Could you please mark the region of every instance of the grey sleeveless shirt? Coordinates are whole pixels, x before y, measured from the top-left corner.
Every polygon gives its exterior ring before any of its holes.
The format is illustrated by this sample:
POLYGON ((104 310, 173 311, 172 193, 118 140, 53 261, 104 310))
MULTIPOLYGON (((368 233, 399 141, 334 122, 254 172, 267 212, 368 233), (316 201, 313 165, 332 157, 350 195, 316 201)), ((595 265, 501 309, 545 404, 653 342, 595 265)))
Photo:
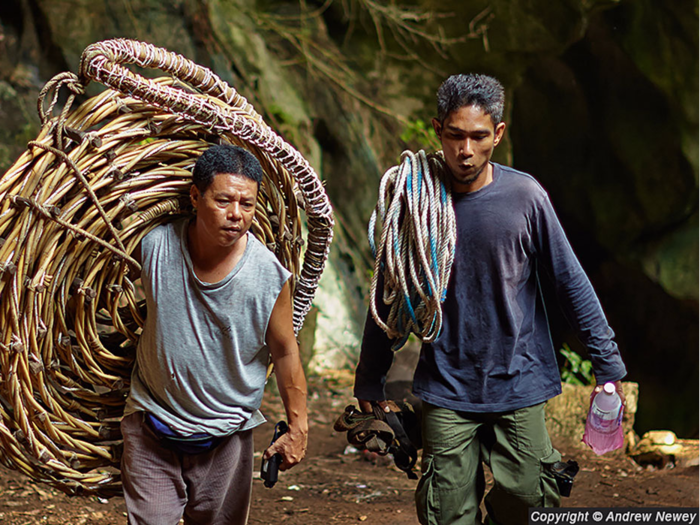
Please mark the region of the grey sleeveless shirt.
POLYGON ((257 426, 265 421, 259 409, 263 395, 269 352, 265 344, 265 337, 271 313, 284 284, 291 275, 267 248, 251 234, 247 233, 247 247, 240 261, 226 277, 217 283, 205 283, 196 277, 187 247, 187 219, 157 227, 142 239, 142 279, 147 302, 148 313, 138 346, 136 362, 132 373, 131 390, 126 404, 125 415, 140 411, 149 411, 182 435, 204 432, 216 436, 222 436, 257 426))

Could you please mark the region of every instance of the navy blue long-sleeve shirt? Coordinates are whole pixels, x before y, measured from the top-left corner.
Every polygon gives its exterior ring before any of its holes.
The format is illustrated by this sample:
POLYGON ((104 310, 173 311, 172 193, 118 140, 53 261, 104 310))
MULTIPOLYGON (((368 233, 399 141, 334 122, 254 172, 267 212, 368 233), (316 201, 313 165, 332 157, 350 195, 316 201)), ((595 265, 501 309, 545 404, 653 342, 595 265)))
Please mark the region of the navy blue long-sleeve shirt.
MULTIPOLYGON (((414 394, 428 403, 455 410, 473 412, 504 412, 534 405, 561 393, 561 381, 539 283, 545 273, 552 279, 559 303, 589 353, 598 383, 623 379, 626 370, 601 306, 589 281, 573 252, 544 189, 529 175, 494 163, 493 182, 474 192, 452 195, 457 227, 456 253, 443 310, 443 324, 440 334, 433 343, 423 344, 413 383, 414 394)), ((354 394, 359 399, 384 400, 383 384, 393 359, 391 341, 368 313, 356 377, 354 394)))

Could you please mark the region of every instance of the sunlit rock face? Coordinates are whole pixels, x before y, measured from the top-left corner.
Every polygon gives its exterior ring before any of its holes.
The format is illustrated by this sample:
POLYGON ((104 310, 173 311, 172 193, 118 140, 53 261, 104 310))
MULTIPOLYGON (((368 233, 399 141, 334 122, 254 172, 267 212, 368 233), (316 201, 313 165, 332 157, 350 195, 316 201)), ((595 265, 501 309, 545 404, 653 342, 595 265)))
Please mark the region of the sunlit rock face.
MULTIPOLYGON (((600 295, 631 373, 628 379, 639 383, 639 408, 635 422, 640 432, 655 428, 672 428, 681 438, 697 436, 698 424, 698 31, 697 4, 689 1, 539 0, 421 0, 400 11, 378 11, 365 1, 306 2, 309 16, 299 17, 299 1, 208 0, 97 2, 90 0, 7 0, 0 7, 0 171, 4 173, 38 132, 36 102, 40 89, 56 72, 77 71, 81 51, 92 42, 115 37, 135 38, 176 51, 213 70, 248 98, 269 124, 303 153, 323 178, 336 212, 336 231, 329 266, 316 299, 313 337, 305 336, 310 370, 354 366, 365 316, 368 281, 372 268, 366 230, 382 173, 397 161, 402 149, 429 147, 422 135, 435 111, 434 91, 448 74, 473 71, 494 74, 507 87, 507 136, 496 151, 496 160, 532 173, 549 192, 574 247, 600 295)), ((555 306, 551 308, 553 339, 576 347, 576 340, 555 306)), ((88 95, 96 93, 100 86, 90 85, 88 95)))

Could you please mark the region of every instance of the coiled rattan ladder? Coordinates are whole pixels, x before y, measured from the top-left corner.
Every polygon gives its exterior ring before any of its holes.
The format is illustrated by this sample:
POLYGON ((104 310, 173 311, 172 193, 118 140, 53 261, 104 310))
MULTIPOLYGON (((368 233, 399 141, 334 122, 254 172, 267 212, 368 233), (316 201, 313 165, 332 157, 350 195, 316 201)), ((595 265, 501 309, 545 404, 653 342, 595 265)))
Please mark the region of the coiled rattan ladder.
POLYGON ((129 279, 129 270, 139 265, 129 254, 154 226, 191 212, 188 199, 191 169, 198 156, 214 143, 242 145, 257 157, 265 171, 252 230, 293 274, 294 326, 298 332, 309 309, 329 252, 333 224, 332 209, 318 176, 301 154, 268 127, 247 101, 212 72, 175 53, 140 42, 120 39, 91 44, 82 55, 79 75, 64 72, 50 81, 38 97, 42 128, 38 136, 0 181, 0 458, 4 464, 70 494, 115 495, 121 490, 118 466, 121 447, 119 422, 128 388, 135 349, 145 313, 138 289, 129 279), (72 109, 73 102, 93 80, 109 88, 72 109), (127 64, 161 70, 166 75, 150 80, 128 69, 127 64), (69 96, 60 112, 56 106, 61 90, 69 96), (301 232, 304 217, 308 230, 305 241, 301 232))

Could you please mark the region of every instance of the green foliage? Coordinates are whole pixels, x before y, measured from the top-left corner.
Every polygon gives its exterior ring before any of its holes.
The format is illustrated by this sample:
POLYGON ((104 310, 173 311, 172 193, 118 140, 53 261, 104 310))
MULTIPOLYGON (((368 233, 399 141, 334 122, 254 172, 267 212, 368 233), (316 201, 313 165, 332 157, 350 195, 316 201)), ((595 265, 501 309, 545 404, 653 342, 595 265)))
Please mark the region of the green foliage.
POLYGON ((299 145, 298 129, 299 123, 295 121, 295 117, 282 106, 273 102, 272 103, 265 105, 265 115, 269 120, 273 128, 285 139, 298 147, 299 145))
POLYGON ((595 378, 592 371, 592 364, 590 360, 585 360, 578 354, 570 349, 567 344, 563 344, 563 348, 559 350, 566 360, 561 372, 561 378, 564 383, 581 386, 588 385, 595 385, 595 378))
POLYGON ((271 103, 266 108, 271 117, 272 117, 277 121, 281 123, 293 123, 294 119, 292 115, 281 106, 275 103, 271 103))
POLYGON ((429 152, 441 150, 442 146, 431 125, 420 119, 407 122, 400 136, 401 140, 407 143, 415 142, 419 144, 421 148, 429 152))

